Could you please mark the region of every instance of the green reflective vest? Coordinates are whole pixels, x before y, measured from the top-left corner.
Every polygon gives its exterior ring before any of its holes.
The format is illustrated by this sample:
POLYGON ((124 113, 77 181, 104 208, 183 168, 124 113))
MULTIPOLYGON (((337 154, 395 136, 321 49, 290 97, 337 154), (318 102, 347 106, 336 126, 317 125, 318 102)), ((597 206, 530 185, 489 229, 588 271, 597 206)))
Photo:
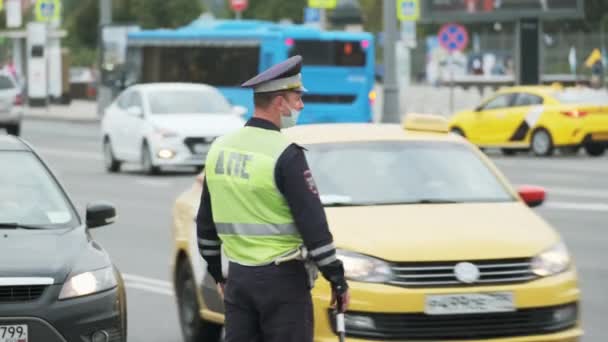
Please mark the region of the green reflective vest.
POLYGON ((285 199, 275 184, 275 168, 278 158, 291 142, 279 132, 255 127, 245 127, 236 132, 217 139, 213 144, 207 156, 205 171, 205 175, 210 194, 213 218, 226 255, 230 261, 247 266, 265 265, 280 257, 295 251, 303 242, 297 230, 290 210, 285 199))

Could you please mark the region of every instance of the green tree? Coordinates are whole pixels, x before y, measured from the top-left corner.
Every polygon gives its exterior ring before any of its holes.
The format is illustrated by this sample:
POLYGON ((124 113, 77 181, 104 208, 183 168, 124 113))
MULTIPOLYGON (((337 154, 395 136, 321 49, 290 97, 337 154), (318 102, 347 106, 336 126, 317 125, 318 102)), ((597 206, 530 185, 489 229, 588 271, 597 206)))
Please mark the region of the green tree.
MULTIPOLYGON (((265 20, 277 21, 281 19, 287 18, 297 23, 301 23, 303 18, 304 9, 307 5, 307 0, 291 0, 287 1, 283 0, 249 0, 249 6, 247 10, 243 12, 243 18, 265 20)), ((230 14, 234 16, 233 12, 230 14)))
POLYGON ((121 0, 129 3, 125 8, 129 10, 137 23, 144 28, 176 28, 188 24, 199 16, 203 11, 203 7, 201 1, 185 0, 121 0))

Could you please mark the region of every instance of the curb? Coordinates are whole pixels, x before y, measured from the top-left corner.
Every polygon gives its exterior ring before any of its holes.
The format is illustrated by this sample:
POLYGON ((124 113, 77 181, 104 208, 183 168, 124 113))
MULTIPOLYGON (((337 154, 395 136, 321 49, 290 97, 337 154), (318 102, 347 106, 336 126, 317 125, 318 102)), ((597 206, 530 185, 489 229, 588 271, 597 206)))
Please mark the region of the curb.
POLYGON ((91 124, 96 124, 100 122, 100 118, 94 117, 96 118, 87 117, 89 118, 75 117, 56 116, 50 115, 46 115, 28 114, 23 116, 23 121, 52 121, 61 122, 91 124))

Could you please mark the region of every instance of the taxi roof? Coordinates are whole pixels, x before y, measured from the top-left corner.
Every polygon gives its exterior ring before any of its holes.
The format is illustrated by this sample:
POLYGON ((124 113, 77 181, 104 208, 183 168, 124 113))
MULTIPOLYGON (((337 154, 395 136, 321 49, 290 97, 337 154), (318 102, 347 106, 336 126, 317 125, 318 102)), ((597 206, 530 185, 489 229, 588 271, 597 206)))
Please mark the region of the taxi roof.
POLYGON ((0 135, 0 150, 5 150, 16 151, 14 150, 23 151, 30 151, 29 147, 25 144, 19 139, 11 135, 0 135))
POLYGON ((463 139, 452 134, 423 131, 406 130, 399 124, 350 123, 347 124, 335 123, 329 124, 321 124, 301 125, 293 127, 283 131, 287 136, 297 143, 302 144, 332 143, 337 142, 378 141, 446 141, 458 143, 464 143, 463 139))

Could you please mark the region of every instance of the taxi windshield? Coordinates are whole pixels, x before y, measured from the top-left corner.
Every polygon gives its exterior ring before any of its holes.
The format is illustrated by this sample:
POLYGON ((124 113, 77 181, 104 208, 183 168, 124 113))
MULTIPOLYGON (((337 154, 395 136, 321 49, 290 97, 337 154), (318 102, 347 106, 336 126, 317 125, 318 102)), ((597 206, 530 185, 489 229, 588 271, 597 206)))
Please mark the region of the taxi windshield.
POLYGON ((0 192, 0 224, 11 224, 37 226, 44 228, 66 228, 75 226, 80 222, 74 210, 59 186, 37 157, 29 151, 0 151, 0 192))
POLYGON ((213 91, 199 90, 174 90, 168 91, 165 90, 161 91, 151 91, 147 98, 149 98, 150 110, 152 114, 185 114, 208 113, 231 113, 231 107, 225 98, 220 94, 213 91))
POLYGON ((319 144, 307 145, 307 158, 324 206, 377 205, 431 203, 498 202, 515 200, 502 183, 481 159, 465 145, 447 142, 422 142, 387 141, 383 142, 366 142, 319 144))

